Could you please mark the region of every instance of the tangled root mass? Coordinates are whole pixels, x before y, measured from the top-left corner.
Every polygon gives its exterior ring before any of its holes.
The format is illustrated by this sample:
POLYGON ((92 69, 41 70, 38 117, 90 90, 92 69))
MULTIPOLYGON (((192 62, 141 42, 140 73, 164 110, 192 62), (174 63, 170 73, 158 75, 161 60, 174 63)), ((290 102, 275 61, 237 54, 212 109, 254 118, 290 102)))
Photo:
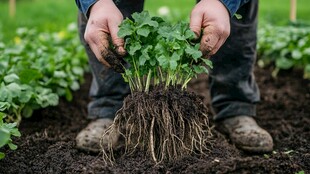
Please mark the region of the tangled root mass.
MULTIPOLYGON (((108 136, 111 131, 117 131, 122 135, 125 141, 125 154, 132 153, 138 150, 143 151, 150 155, 156 163, 167 160, 170 161, 192 153, 204 154, 208 150, 206 145, 207 145, 210 134, 207 111, 208 111, 201 98, 194 93, 190 93, 179 88, 170 87, 168 90, 163 90, 161 86, 151 89, 149 93, 140 92, 136 92, 126 97, 122 108, 117 113, 113 124, 103 136, 108 136)), ((114 159, 112 145, 110 144, 105 151, 103 150, 105 162, 113 162, 114 159)))

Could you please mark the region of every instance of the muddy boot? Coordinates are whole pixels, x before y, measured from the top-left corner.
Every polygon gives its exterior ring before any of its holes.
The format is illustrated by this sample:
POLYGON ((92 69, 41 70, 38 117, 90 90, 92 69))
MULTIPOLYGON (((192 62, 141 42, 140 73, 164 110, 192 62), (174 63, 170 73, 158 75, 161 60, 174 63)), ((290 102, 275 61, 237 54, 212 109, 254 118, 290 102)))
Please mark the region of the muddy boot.
POLYGON ((258 126, 256 122, 252 117, 248 116, 235 116, 237 117, 228 118, 218 123, 217 122, 217 127, 219 130, 221 132, 229 135, 229 137, 234 144, 240 149, 245 151, 258 153, 269 152, 273 150, 273 141, 271 135, 265 130, 258 126))
POLYGON ((109 143, 112 143, 112 146, 115 146, 117 143, 119 138, 119 134, 116 133, 108 135, 103 137, 104 133, 113 122, 111 119, 98 119, 94 121, 93 121, 86 126, 88 127, 84 128, 81 132, 80 131, 76 138, 76 144, 77 148, 83 150, 91 152, 100 152, 102 146, 103 148, 107 147, 109 143))

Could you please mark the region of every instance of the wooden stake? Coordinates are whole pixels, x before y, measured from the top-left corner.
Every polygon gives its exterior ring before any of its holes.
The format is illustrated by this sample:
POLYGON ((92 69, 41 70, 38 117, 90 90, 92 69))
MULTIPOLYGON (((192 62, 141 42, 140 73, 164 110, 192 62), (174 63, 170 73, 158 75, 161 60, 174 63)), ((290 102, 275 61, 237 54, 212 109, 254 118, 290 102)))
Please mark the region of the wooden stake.
POLYGON ((290 3, 290 20, 291 22, 295 22, 296 20, 296 8, 297 10, 296 1, 298 0, 291 0, 290 3))
POLYGON ((10 17, 15 17, 16 11, 16 0, 9 0, 9 13, 10 17))

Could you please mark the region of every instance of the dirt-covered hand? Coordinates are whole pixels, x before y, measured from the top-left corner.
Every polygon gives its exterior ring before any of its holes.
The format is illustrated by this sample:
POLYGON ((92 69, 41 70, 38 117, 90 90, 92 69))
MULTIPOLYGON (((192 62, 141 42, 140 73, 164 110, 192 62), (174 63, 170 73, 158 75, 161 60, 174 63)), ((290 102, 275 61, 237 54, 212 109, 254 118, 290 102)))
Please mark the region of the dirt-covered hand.
POLYGON ((124 39, 117 37, 118 27, 123 20, 123 16, 112 0, 99 0, 90 8, 89 18, 84 36, 84 38, 99 61, 108 67, 114 68, 112 63, 108 60, 111 58, 111 53, 112 53, 109 49, 109 41, 111 37, 112 42, 116 49, 115 51, 120 55, 124 55, 126 52, 124 48, 124 39))
POLYGON ((201 41, 200 49, 205 57, 208 57, 216 53, 226 40, 230 33, 230 16, 228 11, 224 5, 218 0, 201 0, 194 8, 191 13, 190 22, 190 27, 193 32, 195 32, 196 36, 199 38, 201 34, 201 30, 203 30, 202 34, 201 41))

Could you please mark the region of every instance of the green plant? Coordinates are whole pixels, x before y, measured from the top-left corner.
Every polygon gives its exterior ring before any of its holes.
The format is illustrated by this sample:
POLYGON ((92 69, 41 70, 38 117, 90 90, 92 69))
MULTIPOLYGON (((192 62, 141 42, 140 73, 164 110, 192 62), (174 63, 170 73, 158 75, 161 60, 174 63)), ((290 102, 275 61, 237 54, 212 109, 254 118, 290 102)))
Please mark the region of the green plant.
MULTIPOLYGON (((6 145, 8 145, 11 150, 15 150, 17 147, 16 145, 12 143, 11 135, 12 136, 20 137, 21 135, 16 126, 18 125, 15 123, 7 123, 3 122, 4 117, 5 119, 5 114, 1 112, 0 113, 0 148, 1 148, 6 145)), ((5 156, 5 154, 4 153, 0 151, 0 159, 4 158, 5 156)))
POLYGON ((76 24, 69 24, 67 29, 59 32, 49 33, 40 33, 33 29, 19 28, 13 43, 4 44, 0 42, 0 112, 3 131, 7 133, 0 137, 0 141, 12 147, 11 142, 7 140, 9 134, 16 135, 17 128, 15 128, 21 121, 23 117, 30 117, 34 110, 51 106, 57 106, 60 96, 64 96, 68 101, 72 100, 72 90, 79 90, 79 85, 83 80, 84 71, 87 70, 87 59, 84 52, 84 49, 78 38, 76 24))
POLYGON ((275 62, 275 68, 273 72, 273 76, 276 76, 279 70, 282 69, 286 70, 292 68, 300 68, 304 70, 304 78, 310 79, 310 27, 297 27, 289 26, 283 27, 267 26, 258 30, 258 48, 259 60, 258 64, 262 67, 271 63, 275 62))
MULTIPOLYGON (((129 84, 132 93, 124 99, 123 106, 116 114, 113 125, 108 129, 104 136, 112 135, 117 131, 125 140, 126 149, 124 154, 132 153, 138 149, 146 150, 147 154, 151 156, 154 161, 158 163, 164 160, 174 160, 185 155, 196 152, 202 154, 207 150, 208 138, 210 135, 208 124, 207 108, 203 103, 200 97, 192 93, 186 92, 187 83, 198 74, 203 73, 208 73, 208 68, 213 67, 210 60, 202 58, 202 54, 199 50, 200 44, 193 42, 196 36, 189 28, 189 23, 181 22, 174 24, 165 21, 159 17, 151 17, 147 11, 132 14, 133 20, 125 19, 120 26, 118 35, 125 38, 125 48, 129 54, 123 58, 129 65, 124 66, 125 71, 122 75, 129 84)), ((113 162, 113 145, 109 144, 110 153, 104 150, 104 158, 106 162, 113 162)))
POLYGON ((199 50, 199 44, 190 42, 195 38, 195 34, 189 29, 188 23, 183 22, 179 22, 174 25, 165 21, 161 18, 157 17, 151 17, 146 11, 139 14, 135 12, 132 16, 134 20, 125 19, 120 26, 118 36, 125 38, 125 47, 129 54, 124 58, 131 66, 127 69, 123 75, 124 79, 128 82, 132 91, 143 91, 148 92, 149 88, 151 84, 155 86, 163 83, 166 89, 170 86, 182 85, 182 90, 192 78, 201 73, 208 73, 208 69, 203 64, 212 67, 212 64, 210 60, 202 58, 202 54, 199 50))

